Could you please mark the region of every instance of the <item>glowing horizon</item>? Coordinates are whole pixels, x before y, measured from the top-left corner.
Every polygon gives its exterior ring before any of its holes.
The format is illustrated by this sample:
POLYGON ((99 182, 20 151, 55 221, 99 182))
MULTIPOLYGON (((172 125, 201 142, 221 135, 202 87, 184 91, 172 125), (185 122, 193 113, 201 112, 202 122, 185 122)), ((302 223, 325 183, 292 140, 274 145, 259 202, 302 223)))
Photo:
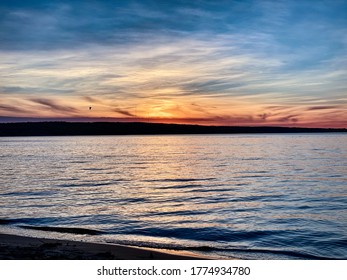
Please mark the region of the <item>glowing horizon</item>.
POLYGON ((78 120, 103 119, 125 121, 134 120, 156 122, 213 125, 321 127, 347 128, 347 60, 346 3, 335 1, 329 3, 318 1, 252 1, 210 3, 206 1, 184 4, 174 1, 102 1, 84 3, 77 1, 38 1, 27 3, 4 1, 0 4, 1 21, 0 36, 0 121, 10 118, 17 119, 65 119, 78 120))

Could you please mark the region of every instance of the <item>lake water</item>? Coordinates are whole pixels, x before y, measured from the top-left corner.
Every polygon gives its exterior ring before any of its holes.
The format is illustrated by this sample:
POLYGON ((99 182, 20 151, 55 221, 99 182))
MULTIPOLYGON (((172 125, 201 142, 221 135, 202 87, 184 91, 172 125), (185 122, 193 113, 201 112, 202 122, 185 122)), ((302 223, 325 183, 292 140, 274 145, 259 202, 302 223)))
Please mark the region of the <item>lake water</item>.
POLYGON ((109 242, 147 247, 191 251, 210 256, 251 259, 347 259, 347 134, 277 134, 148 136, 33 137, 0 138, 0 217, 2 223, 0 231, 27 235, 109 242), (20 226, 74 227, 98 230, 99 234, 90 236, 65 233, 55 233, 24 229, 20 226))

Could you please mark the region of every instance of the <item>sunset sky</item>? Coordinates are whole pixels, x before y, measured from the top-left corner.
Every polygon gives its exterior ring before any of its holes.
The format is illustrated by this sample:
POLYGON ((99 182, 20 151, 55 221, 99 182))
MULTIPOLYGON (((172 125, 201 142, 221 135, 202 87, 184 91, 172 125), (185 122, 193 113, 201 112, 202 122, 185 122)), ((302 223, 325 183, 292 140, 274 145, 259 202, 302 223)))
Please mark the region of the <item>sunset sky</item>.
POLYGON ((289 126, 314 127, 347 127, 347 1, 240 1, 158 1, 57 1, 35 0, 29 1, 1 0, 0 8, 0 122, 31 120, 108 121, 144 121, 214 125, 289 126))

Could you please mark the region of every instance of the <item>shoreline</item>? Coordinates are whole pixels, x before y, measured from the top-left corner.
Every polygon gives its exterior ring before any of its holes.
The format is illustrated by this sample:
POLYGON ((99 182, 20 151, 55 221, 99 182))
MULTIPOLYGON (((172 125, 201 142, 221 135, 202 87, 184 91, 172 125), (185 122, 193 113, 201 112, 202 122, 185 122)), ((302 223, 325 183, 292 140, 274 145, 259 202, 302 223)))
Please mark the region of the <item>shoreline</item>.
POLYGON ((61 239, 55 239, 36 237, 30 237, 11 234, 0 233, 0 260, 197 260, 210 259, 205 256, 203 256, 189 252, 176 252, 169 250, 142 248, 137 247, 114 244, 67 240, 61 239))
POLYGON ((151 249, 104 243, 99 243, 67 240, 31 237, 0 233, 0 260, 201 260, 209 258, 188 252, 172 252, 168 250, 151 249))
POLYGON ((185 124, 147 123, 149 122, 66 122, 62 121, 20 122, 2 122, 0 117, 0 137, 27 136, 74 136, 131 135, 182 135, 229 134, 269 134, 282 133, 286 134, 305 133, 347 133, 347 128, 320 128, 273 126, 216 126, 185 124))

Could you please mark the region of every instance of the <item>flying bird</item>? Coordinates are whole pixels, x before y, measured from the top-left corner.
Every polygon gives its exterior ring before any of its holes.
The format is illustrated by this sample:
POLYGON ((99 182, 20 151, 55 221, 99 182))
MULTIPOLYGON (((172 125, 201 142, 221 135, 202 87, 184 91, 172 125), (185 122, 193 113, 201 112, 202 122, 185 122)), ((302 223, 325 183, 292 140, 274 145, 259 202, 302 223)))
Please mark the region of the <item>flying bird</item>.
POLYGON ((89 107, 89 110, 93 109, 91 108, 93 107, 89 107))

